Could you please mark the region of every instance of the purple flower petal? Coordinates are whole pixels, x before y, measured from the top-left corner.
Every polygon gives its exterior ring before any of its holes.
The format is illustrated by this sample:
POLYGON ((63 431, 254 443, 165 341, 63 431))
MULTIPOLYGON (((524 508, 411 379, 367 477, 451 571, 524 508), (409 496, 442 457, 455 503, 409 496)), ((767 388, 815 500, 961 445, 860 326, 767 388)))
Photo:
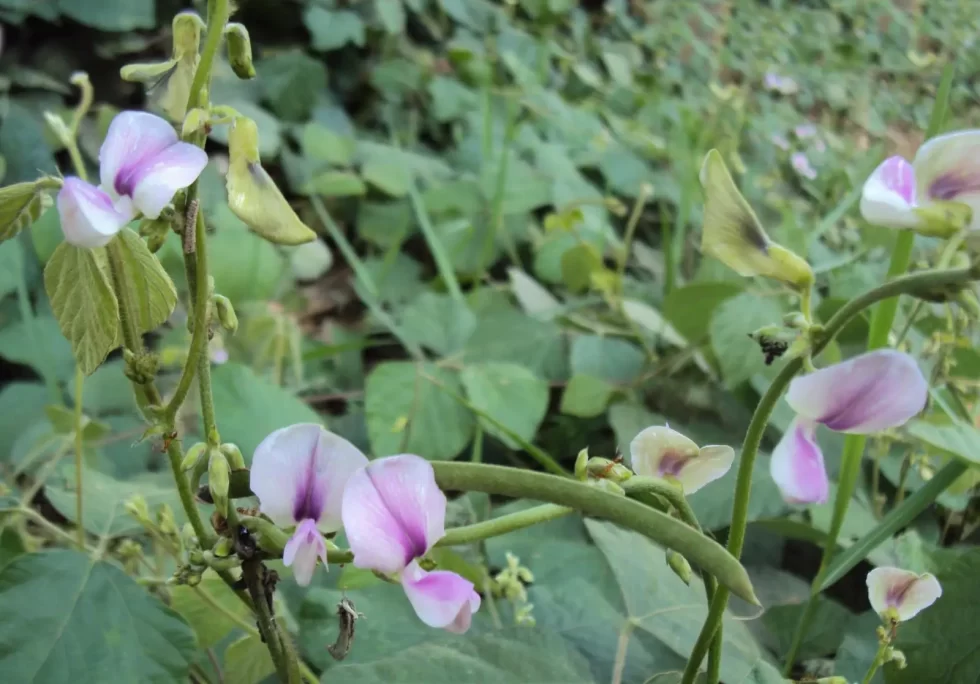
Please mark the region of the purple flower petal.
POLYGON ((481 599, 474 589, 474 585, 456 573, 448 571, 439 571, 427 572, 420 568, 417 562, 413 562, 403 571, 401 580, 404 590, 418 617, 427 625, 460 634, 465 633, 470 627, 472 616, 480 607, 481 599))
POLYGON ((57 204, 61 225, 66 241, 75 246, 86 248, 100 247, 107 244, 134 216, 114 206, 111 197, 100 189, 75 177, 67 177, 57 196, 57 204))
POLYGON ((137 170, 142 167, 151 159, 179 141, 173 126, 160 117, 142 111, 124 111, 115 117, 111 123, 99 154, 101 185, 105 191, 116 196, 131 196, 136 183, 137 170))
POLYGON ((770 465, 771 476, 786 501, 790 503, 822 503, 827 500, 829 487, 822 453, 815 439, 815 425, 804 420, 797 419, 790 426, 772 454, 770 465))
POLYGON ((317 558, 321 559, 326 567, 328 562, 325 542, 313 519, 304 519, 299 525, 292 536, 286 544, 283 551, 283 562, 285 566, 292 567, 296 582, 301 586, 309 586, 317 563, 317 558))
POLYGON ((354 559, 354 566, 391 574, 404 569, 412 560, 425 554, 445 533, 446 497, 436 484, 432 466, 424 459, 415 455, 405 454, 376 460, 352 476, 344 492, 342 512, 343 524, 354 559))
POLYGON ((661 478, 666 476, 677 477, 687 463, 698 456, 699 450, 697 444, 682 434, 666 426, 651 426, 641 431, 632 441, 630 445, 631 466, 638 475, 661 478))
POLYGON ((147 218, 156 218, 178 191, 191 185, 198 177, 206 166, 208 159, 204 150, 187 143, 179 142, 146 160, 134 169, 134 184, 132 194, 134 204, 147 218))
POLYGON ((878 166, 864 184, 860 206, 862 216, 870 223, 886 227, 907 228, 915 228, 922 222, 913 210, 916 205, 916 172, 911 164, 898 155, 887 159, 878 166))
POLYGON ((808 179, 812 180, 817 177, 817 173, 813 168, 809 160, 805 154, 801 152, 795 152, 791 157, 791 164, 794 170, 800 175, 808 179))
POLYGON ((256 449, 251 466, 250 481, 251 489, 259 499, 261 511, 281 526, 290 526, 307 518, 313 519, 323 532, 333 532, 341 527, 341 509, 344 489, 353 473, 368 464, 367 458, 351 443, 316 424, 298 424, 275 431, 265 438, 256 449))
POLYGON ((904 353, 887 349, 867 353, 792 380, 786 396, 787 401, 796 412, 809 420, 823 424, 835 431, 866 434, 902 425, 924 408, 927 398, 928 386, 914 358, 904 353))
POLYGON ((913 162, 916 175, 919 198, 962 202, 973 208, 973 219, 970 228, 980 228, 980 130, 964 130, 932 138, 920 147, 913 162))
POLYGON ((892 567, 879 567, 870 571, 866 579, 871 606, 881 616, 893 610, 901 622, 910 619, 935 602, 942 594, 942 589, 937 579, 930 573, 920 574, 892 567))

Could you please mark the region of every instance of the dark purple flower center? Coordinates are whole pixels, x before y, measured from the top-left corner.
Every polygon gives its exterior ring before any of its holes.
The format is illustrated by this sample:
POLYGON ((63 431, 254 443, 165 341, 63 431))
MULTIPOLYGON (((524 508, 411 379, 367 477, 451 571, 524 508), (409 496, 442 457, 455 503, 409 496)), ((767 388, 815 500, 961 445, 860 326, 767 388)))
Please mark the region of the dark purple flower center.
POLYGON ((962 194, 980 192, 980 178, 976 175, 961 173, 944 174, 935 179, 929 187, 929 196, 934 199, 945 200, 951 200, 962 194))
POLYGON ((316 449, 320 439, 316 439, 311 447, 306 466, 306 470, 298 485, 298 489, 294 498, 293 518, 298 522, 308 518, 316 521, 320 519, 324 506, 323 493, 322 489, 316 486, 316 473, 315 469, 316 459, 316 449))
POLYGON ((390 517, 394 520, 403 537, 402 542, 406 552, 406 557, 403 561, 407 564, 410 560, 423 556, 427 550, 427 543, 423 517, 419 516, 416 520, 405 517, 402 506, 395 505, 389 500, 384 488, 379 486, 370 468, 366 468, 366 472, 390 517))
POLYGON ((677 476, 689 459, 679 452, 672 450, 668 450, 662 457, 658 467, 658 470, 661 475, 665 475, 673 477, 677 476))
POLYGON ((886 602, 889 607, 898 608, 904 601, 905 597, 916 581, 918 579, 913 577, 902 583, 889 588, 886 594, 886 602))

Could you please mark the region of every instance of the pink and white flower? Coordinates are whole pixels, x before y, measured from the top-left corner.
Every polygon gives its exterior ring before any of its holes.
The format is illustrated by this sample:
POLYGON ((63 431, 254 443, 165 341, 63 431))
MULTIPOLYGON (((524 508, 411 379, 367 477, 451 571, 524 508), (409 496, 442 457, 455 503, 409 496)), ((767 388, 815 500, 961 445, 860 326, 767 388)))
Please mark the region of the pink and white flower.
POLYGON ((834 431, 859 434, 869 434, 904 424, 923 409, 927 400, 928 386, 915 360, 907 354, 893 350, 877 350, 794 379, 790 385, 785 399, 798 414, 773 452, 770 467, 772 476, 787 502, 794 503, 821 503, 827 500, 829 486, 822 453, 815 437, 816 425, 822 424, 834 431))
POLYGON ((686 494, 692 494, 711 482, 720 478, 731 468, 734 460, 734 451, 731 446, 715 445, 701 447, 684 435, 666 426, 651 426, 640 432, 630 443, 631 464, 635 474, 640 475, 675 480, 681 484, 686 494))
POLYGON ((900 622, 910 619, 939 599, 942 594, 942 589, 936 577, 929 573, 919 574, 893 567, 878 567, 869 572, 866 579, 869 598, 872 608, 885 619, 893 619, 900 622))
POLYGON ((401 584, 418 617, 427 625, 458 633, 468 631, 473 613, 479 609, 481 600, 472 583, 454 572, 437 570, 428 572, 418 562, 445 535, 446 497, 438 487, 431 464, 420 456, 404 454, 373 461, 351 477, 344 491, 342 510, 343 525, 354 559, 354 566, 390 575, 400 575, 401 584))
POLYGON ((88 248, 104 246, 129 222, 140 215, 150 218, 157 218, 177 192, 194 182, 207 164, 207 154, 196 146, 180 141, 173 127, 162 118, 140 111, 125 111, 114 117, 100 151, 100 185, 96 187, 76 177, 67 177, 56 199, 65 239, 73 245, 88 248))
POLYGON ((969 206, 974 213, 968 228, 973 229, 980 227, 980 130, 964 130, 932 138, 920 147, 911 163, 899 156, 890 157, 879 165, 864 184, 860 206, 863 217, 872 224, 901 228, 919 228, 926 224, 927 218, 920 210, 935 202, 958 202, 969 206))
POLYGON ((284 548, 283 560, 286 566, 291 566, 298 584, 305 586, 310 583, 319 557, 327 565, 326 545, 322 534, 338 531, 342 525, 341 507, 344 489, 355 472, 367 465, 368 460, 353 444, 315 424, 296 424, 273 432, 261 442, 254 453, 250 474, 250 488, 260 501, 260 510, 276 524, 285 528, 296 526, 295 532, 284 548))
POLYGON ((812 166, 806 154, 799 152, 792 154, 790 159, 792 168, 799 175, 810 180, 814 180, 817 176, 817 172, 812 166))

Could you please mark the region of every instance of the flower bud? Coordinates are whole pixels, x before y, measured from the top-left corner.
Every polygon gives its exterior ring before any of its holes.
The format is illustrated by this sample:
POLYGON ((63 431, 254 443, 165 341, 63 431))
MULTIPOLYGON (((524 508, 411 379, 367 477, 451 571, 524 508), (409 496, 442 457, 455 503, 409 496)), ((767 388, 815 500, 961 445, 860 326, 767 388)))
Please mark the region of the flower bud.
POLYGON ((187 139, 193 134, 205 129, 209 123, 210 118, 208 112, 200 108, 194 108, 186 113, 183 122, 181 130, 181 137, 187 139))
POLYGON ((171 229, 171 219, 162 217, 155 219, 144 219, 140 222, 139 231, 140 236, 146 238, 147 246, 151 252, 156 253, 163 245, 171 229))
POLYGON ((233 306, 230 300, 226 297, 222 295, 214 295, 213 299, 217 315, 222 326, 229 332, 233 334, 237 331, 239 322, 233 306))
POLYGON ((230 482, 230 468, 226 457, 218 450, 211 450, 208 466, 208 487, 216 509, 223 515, 227 517, 230 482))
POLYGON ((181 470, 186 471, 195 467, 207 450, 207 443, 199 442, 194 445, 187 451, 181 464, 181 470))
POLYGON ((576 459, 574 470, 575 478, 581 481, 587 480, 588 476, 587 466, 589 461, 588 448, 584 448, 579 453, 576 459))
POLYGON ((620 463, 607 459, 599 457, 589 458, 587 470, 592 477, 599 479, 605 479, 620 483, 630 478, 633 474, 631 470, 620 463))
POLYGON ((894 648, 889 648, 887 653, 888 657, 888 661, 894 663, 897 669, 901 670, 907 668, 907 661, 903 652, 894 648))
POLYGON ((684 556, 669 548, 666 553, 666 560, 670 568, 685 584, 690 585, 692 577, 692 570, 690 564, 684 556))
POLYGON ((145 350, 138 353, 134 353, 128 349, 123 349, 124 369, 124 374, 133 382, 137 384, 147 384, 153 381, 157 373, 159 365, 159 356, 152 352, 145 350))
POLYGON ((179 540, 179 532, 177 528, 176 522, 172 508, 168 504, 164 503, 160 507, 157 512, 157 524, 161 533, 176 540, 179 540))
POLYGON ((233 443, 225 443, 220 446, 221 453, 224 454, 227 459, 232 471, 243 470, 246 468, 242 454, 239 448, 233 443))
POLYGON ((229 557, 234 551, 234 543, 230 537, 220 537, 213 547, 213 552, 216 557, 221 558, 229 557))
POLYGON ((249 35, 245 27, 239 23, 228 23, 224 30, 226 39, 229 62, 235 74, 241 79, 247 80, 254 78, 256 74, 252 60, 252 50, 249 35))
POLYGON ((152 521, 150 517, 150 513, 145 498, 137 494, 127 499, 124 505, 125 510, 139 522, 142 526, 152 526, 152 521))
POLYGON ((252 231, 273 243, 288 245, 301 244, 315 239, 317 235, 302 222, 288 203, 272 179, 260 164, 258 145, 258 130, 254 121, 246 117, 237 117, 232 124, 229 133, 229 168, 226 179, 229 207, 252 231))

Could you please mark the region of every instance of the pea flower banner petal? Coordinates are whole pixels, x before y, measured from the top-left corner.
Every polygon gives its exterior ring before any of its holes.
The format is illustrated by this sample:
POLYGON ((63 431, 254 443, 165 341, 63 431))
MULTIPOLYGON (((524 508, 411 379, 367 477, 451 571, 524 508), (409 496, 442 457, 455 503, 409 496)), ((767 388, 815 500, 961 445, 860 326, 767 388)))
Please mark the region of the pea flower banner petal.
POLYGON ((900 621, 909 620, 926 608, 932 605, 942 594, 942 589, 936 577, 929 573, 921 574, 893 567, 878 567, 869 572, 866 579, 869 600, 873 609, 880 615, 887 618, 892 617, 900 621))
POLYGON ((315 424, 297 424, 273 432, 260 443, 254 454, 250 474, 250 487, 260 501, 260 511, 281 527, 297 526, 285 549, 284 561, 287 566, 293 565, 297 582, 304 586, 309 583, 318 556, 326 562, 326 547, 321 533, 337 532, 341 525, 341 510, 344 489, 353 474, 368 464, 367 459, 353 444, 315 424))

